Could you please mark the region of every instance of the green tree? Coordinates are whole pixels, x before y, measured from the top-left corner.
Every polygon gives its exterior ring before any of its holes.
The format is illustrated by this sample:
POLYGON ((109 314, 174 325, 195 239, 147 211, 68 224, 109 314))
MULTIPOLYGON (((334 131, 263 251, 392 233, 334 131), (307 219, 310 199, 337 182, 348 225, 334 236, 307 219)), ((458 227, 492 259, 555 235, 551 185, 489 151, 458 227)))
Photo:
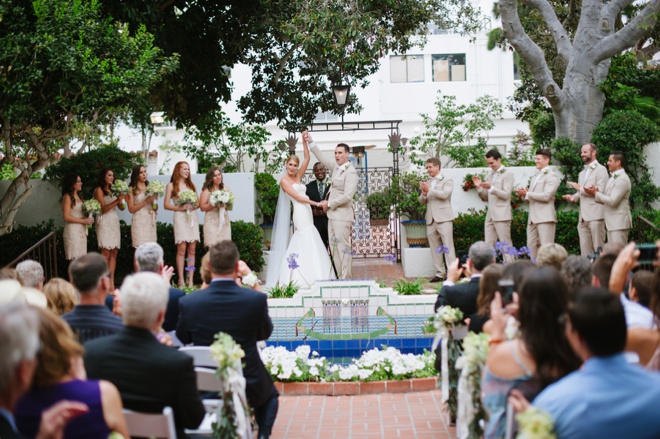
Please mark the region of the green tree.
POLYGON ((0 201, 0 236, 11 230, 14 217, 20 206, 33 190, 29 178, 53 159, 53 154, 74 132, 76 126, 88 124, 92 125, 104 120, 118 110, 147 95, 150 89, 177 66, 176 56, 165 57, 153 43, 153 37, 142 25, 133 30, 104 16, 97 0, 0 0, 0 91, 0 136, 5 155, 2 161, 11 163, 20 174, 15 178, 0 201))
POLYGON ((467 105, 457 105, 455 96, 443 95, 439 90, 435 105, 438 113, 433 117, 426 114, 421 114, 426 130, 419 136, 414 137, 411 141, 410 158, 414 163, 423 164, 428 157, 442 158, 446 156, 449 160, 443 165, 447 167, 478 167, 486 165, 484 156, 487 148, 488 131, 494 128, 494 119, 501 118, 503 109, 501 104, 491 96, 487 95, 478 98, 475 103, 467 105))

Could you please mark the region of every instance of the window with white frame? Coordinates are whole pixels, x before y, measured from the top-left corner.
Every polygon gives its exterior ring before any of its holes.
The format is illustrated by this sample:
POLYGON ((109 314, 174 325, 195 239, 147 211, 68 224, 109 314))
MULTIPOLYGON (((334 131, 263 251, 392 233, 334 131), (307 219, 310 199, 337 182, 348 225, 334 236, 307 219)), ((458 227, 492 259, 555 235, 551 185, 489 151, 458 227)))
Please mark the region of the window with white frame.
POLYGON ((390 56, 390 73, 391 83, 401 83, 424 82, 424 59, 423 55, 408 55, 404 56, 390 56))
POLYGON ((466 54, 434 54, 432 57, 433 79, 434 82, 445 82, 466 81, 466 54))

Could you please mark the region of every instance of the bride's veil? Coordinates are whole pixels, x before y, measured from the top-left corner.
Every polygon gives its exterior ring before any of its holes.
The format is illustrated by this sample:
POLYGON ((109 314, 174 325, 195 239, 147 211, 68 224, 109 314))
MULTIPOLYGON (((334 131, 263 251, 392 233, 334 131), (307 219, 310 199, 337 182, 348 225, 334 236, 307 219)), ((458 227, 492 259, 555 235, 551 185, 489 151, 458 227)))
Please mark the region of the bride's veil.
MULTIPOLYGON (((288 246, 291 218, 291 201, 288 195, 285 194, 280 185, 279 193, 272 232, 270 249, 267 267, 266 287, 274 287, 279 282, 280 268, 288 246)), ((275 177, 279 184, 284 173, 275 177)))

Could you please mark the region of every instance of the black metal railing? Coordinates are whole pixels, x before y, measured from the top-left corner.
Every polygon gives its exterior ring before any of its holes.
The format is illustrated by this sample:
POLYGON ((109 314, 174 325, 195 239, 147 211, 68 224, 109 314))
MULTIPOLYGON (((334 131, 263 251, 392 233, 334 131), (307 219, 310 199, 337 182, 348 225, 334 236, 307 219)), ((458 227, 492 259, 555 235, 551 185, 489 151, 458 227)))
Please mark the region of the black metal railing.
POLYGON ((660 229, 648 219, 640 215, 637 218, 637 224, 636 243, 650 243, 654 242, 658 239, 660 239, 660 229))
POLYGON ((30 259, 38 262, 43 266, 45 279, 47 281, 53 277, 57 277, 58 273, 57 256, 57 234, 53 231, 47 235, 16 258, 5 266, 5 268, 15 268, 16 265, 22 261, 30 259))

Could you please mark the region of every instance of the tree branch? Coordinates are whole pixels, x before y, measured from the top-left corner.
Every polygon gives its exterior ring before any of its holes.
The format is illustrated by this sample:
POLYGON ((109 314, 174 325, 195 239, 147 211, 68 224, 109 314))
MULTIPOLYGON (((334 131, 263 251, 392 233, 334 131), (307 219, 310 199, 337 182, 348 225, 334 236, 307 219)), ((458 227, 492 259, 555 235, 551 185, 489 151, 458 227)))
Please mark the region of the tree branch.
POLYGON ((279 83, 279 79, 285 67, 287 62, 289 59, 294 53, 297 48, 298 47, 294 45, 283 57, 278 59, 279 66, 277 71, 274 76, 273 81, 274 86, 275 86, 279 83))
POLYGON ((636 41, 640 39, 645 35, 651 33, 658 20, 658 15, 660 12, 660 0, 653 0, 632 20, 624 27, 615 33, 603 39, 595 46, 594 51, 596 55, 595 62, 598 63, 615 55, 635 45, 636 41))
POLYGON ((614 0, 604 6, 603 15, 609 18, 613 22, 623 9, 624 9, 635 0, 614 0))
POLYGON ((554 40, 559 54, 567 65, 569 64, 572 54, 573 48, 568 36, 563 26, 557 17, 553 8, 547 0, 522 0, 523 3, 533 8, 537 9, 546 23, 551 34, 554 40))

